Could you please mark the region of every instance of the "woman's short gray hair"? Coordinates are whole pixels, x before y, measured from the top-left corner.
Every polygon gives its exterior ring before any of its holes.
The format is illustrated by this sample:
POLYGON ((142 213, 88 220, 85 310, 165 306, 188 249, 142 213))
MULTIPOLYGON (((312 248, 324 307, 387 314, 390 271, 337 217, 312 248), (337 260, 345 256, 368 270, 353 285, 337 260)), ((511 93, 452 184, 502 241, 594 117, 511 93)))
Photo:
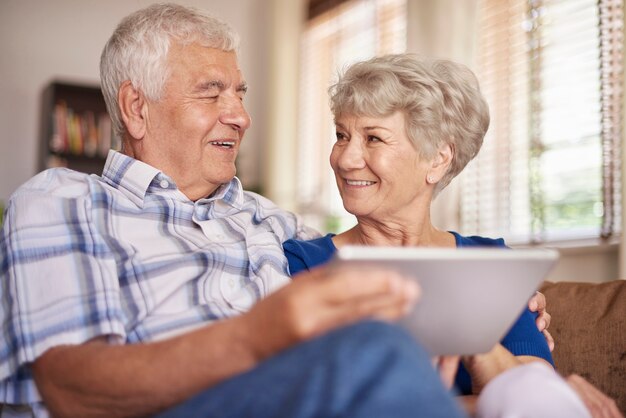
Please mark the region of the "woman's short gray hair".
POLYGON ((118 100, 118 89, 124 81, 129 80, 135 88, 140 89, 151 101, 159 99, 168 76, 167 59, 170 43, 174 41, 184 44, 197 43, 203 46, 228 51, 237 50, 239 42, 238 35, 229 24, 215 17, 191 8, 173 4, 156 4, 135 12, 124 18, 117 27, 105 46, 101 56, 100 67, 101 84, 105 100, 117 134, 123 135, 125 128, 120 114, 118 100))
POLYGON ((433 158, 442 144, 450 144, 453 150, 453 158, 449 170, 436 186, 435 195, 445 187, 478 153, 489 125, 489 113, 488 106, 479 89, 478 81, 470 69, 463 65, 446 60, 431 59, 412 54, 399 54, 377 57, 351 65, 329 90, 332 111, 336 120, 342 113, 358 116, 386 117, 397 111, 405 113, 407 135, 424 158, 433 158))

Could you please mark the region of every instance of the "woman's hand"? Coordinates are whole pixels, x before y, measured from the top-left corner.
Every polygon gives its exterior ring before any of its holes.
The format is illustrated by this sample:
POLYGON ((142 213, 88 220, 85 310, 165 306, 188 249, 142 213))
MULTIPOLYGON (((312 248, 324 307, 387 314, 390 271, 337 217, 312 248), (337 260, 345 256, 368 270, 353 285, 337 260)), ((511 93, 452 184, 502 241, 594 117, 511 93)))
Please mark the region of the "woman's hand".
POLYGON ((554 339, 548 330, 551 320, 551 315, 547 312, 546 307, 546 300, 545 296, 541 292, 537 291, 533 297, 529 300, 528 307, 530 311, 539 313, 536 319, 536 324, 538 329, 544 336, 547 342, 549 348, 552 353, 555 345, 554 339))
POLYGON ((579 396, 591 414, 593 418, 623 418, 623 416, 617 407, 616 402, 580 376, 574 374, 567 377, 566 380, 569 385, 579 396))

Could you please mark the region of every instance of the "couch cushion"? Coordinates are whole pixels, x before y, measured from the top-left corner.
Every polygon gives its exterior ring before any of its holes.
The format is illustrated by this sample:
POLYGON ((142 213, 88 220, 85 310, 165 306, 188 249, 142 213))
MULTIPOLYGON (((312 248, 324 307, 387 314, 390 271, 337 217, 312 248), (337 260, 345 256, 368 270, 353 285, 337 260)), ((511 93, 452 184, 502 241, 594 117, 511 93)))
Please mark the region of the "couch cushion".
POLYGON ((552 321, 549 329, 556 341, 553 356, 557 370, 564 376, 574 373, 581 375, 617 401, 619 409, 626 412, 626 280, 618 280, 604 283, 545 282, 541 289, 547 299, 548 312, 552 315, 552 321))

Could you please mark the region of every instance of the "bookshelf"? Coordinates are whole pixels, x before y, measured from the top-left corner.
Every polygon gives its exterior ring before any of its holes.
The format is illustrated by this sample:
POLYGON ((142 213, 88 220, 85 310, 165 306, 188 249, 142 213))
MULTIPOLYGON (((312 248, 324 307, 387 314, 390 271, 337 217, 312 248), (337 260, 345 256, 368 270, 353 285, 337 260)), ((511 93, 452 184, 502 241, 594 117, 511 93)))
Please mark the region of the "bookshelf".
POLYGON ((49 84, 44 90, 42 98, 41 123, 40 135, 41 139, 40 153, 38 162, 39 170, 43 170, 51 167, 66 167, 83 172, 101 174, 109 148, 119 149, 119 139, 114 133, 110 117, 109 118, 103 96, 99 87, 55 81, 49 84))

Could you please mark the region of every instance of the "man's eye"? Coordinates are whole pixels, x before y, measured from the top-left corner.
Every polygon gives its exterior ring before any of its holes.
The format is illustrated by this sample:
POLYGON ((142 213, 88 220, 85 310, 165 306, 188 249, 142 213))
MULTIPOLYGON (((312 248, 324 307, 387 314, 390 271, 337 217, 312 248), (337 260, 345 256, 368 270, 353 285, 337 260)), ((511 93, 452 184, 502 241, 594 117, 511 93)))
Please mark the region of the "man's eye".
POLYGON ((220 91, 217 89, 207 89, 199 95, 201 98, 206 99, 217 99, 220 95, 220 91))
POLYGON ((370 135, 370 136, 367 137, 368 141, 371 142, 381 142, 381 139, 375 136, 370 135))

